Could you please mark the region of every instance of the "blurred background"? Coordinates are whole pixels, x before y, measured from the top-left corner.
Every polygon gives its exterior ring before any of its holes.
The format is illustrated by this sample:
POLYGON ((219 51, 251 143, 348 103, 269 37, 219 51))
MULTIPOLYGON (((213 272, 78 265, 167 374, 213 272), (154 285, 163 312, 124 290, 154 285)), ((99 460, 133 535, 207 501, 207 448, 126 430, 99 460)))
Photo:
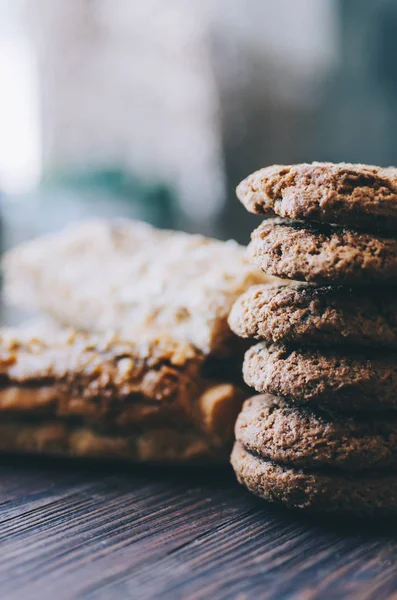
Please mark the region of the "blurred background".
POLYGON ((363 162, 382 165, 397 164, 397 3, 393 0, 144 0, 26 0, 0 0, 0 183, 2 247, 8 246, 88 216, 127 216, 144 219, 157 225, 246 241, 257 220, 246 213, 235 198, 234 187, 248 173, 267 164, 321 160, 363 162))

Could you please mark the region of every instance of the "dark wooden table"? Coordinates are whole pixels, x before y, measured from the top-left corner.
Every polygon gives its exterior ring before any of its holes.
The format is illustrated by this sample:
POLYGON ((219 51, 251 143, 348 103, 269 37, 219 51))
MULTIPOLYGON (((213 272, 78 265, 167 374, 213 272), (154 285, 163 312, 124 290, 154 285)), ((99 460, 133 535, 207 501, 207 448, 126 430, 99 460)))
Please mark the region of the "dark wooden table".
POLYGON ((69 600, 73 598, 126 599, 160 599, 285 598, 342 598, 377 599, 397 597, 397 523, 311 518, 270 506, 253 497, 237 485, 231 472, 137 468, 103 467, 59 461, 3 458, 0 468, 0 598, 10 600, 37 598, 44 600, 69 600))

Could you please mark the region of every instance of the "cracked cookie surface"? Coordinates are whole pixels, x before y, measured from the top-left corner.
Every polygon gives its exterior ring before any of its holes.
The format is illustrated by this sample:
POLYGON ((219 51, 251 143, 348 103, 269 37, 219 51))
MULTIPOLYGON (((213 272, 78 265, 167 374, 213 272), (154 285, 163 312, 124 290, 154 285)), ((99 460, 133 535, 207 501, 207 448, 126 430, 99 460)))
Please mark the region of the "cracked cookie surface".
POLYGON ((397 471, 397 416, 395 412, 364 414, 342 414, 323 409, 314 410, 309 408, 293 406, 270 394, 263 394, 246 400, 238 417, 235 428, 236 439, 249 451, 265 459, 297 468, 314 469, 327 466, 354 472, 371 469, 388 469, 397 471))
POLYGON ((315 283, 350 284, 397 284, 397 238, 387 237, 357 231, 338 226, 309 224, 299 221, 275 218, 264 221, 252 234, 247 250, 248 259, 266 273, 278 277, 315 283))
POLYGON ((229 316, 229 326, 240 337, 276 342, 289 343, 304 345, 353 345, 397 349, 397 287, 391 286, 374 287, 318 286, 302 283, 271 286, 265 285, 253 286, 236 301, 229 316))
POLYGON ((247 451, 240 443, 236 441, 231 456, 231 462, 239 482, 254 494, 270 502, 282 504, 289 508, 296 508, 313 512, 343 514, 354 516, 391 516, 397 514, 397 479, 395 474, 373 470, 355 474, 329 469, 310 471, 289 467, 264 459, 247 451))
POLYGON ((257 391, 281 396, 292 403, 316 407, 323 406, 342 411, 383 410, 397 407, 397 363, 395 353, 384 353, 371 349, 346 353, 342 349, 330 348, 295 348, 280 344, 269 344, 261 342, 251 347, 246 353, 243 366, 243 376, 246 383, 257 391))
POLYGON ((252 213, 329 223, 335 223, 369 230, 390 231, 397 231, 397 169, 393 167, 384 168, 362 164, 336 163, 323 163, 316 162, 291 165, 275 165, 263 168, 250 175, 240 183, 237 189, 237 196, 246 208, 252 213))

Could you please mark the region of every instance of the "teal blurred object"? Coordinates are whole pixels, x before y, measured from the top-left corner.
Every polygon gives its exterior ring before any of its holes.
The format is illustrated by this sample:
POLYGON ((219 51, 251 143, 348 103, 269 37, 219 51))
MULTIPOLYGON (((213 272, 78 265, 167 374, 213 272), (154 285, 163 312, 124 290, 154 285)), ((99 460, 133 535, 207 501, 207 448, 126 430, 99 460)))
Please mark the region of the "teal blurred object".
POLYGON ((40 187, 44 195, 53 193, 54 195, 68 193, 81 198, 81 202, 85 204, 86 208, 96 217, 95 213, 104 210, 104 206, 108 202, 110 207, 104 212, 117 213, 117 209, 126 214, 117 216, 126 216, 147 221, 158 227, 171 228, 176 224, 178 208, 175 195, 171 187, 159 182, 146 182, 120 169, 104 169, 102 170, 75 172, 49 175, 45 176, 40 187))
POLYGON ((180 228, 181 217, 175 193, 170 187, 161 182, 152 181, 146 182, 119 169, 103 169, 101 170, 46 174, 36 192, 15 198, 6 198, 4 205, 5 237, 5 246, 10 247, 39 235, 59 230, 70 223, 85 219, 96 218, 104 218, 109 219, 121 217, 146 221, 160 228, 180 228))

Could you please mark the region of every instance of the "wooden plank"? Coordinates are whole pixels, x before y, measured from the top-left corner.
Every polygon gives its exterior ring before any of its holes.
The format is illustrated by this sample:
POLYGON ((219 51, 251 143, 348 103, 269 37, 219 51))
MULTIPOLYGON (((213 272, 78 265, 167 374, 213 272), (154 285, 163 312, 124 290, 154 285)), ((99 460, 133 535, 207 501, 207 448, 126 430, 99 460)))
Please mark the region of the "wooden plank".
POLYGON ((321 518, 316 519, 268 506, 237 485, 231 472, 137 468, 125 469, 80 467, 70 463, 11 461, 0 466, 0 596, 11 600, 35 598, 65 600, 73 598, 207 598, 297 598, 301 599, 353 597, 382 599, 397 594, 397 524, 392 522, 375 523, 321 518))

